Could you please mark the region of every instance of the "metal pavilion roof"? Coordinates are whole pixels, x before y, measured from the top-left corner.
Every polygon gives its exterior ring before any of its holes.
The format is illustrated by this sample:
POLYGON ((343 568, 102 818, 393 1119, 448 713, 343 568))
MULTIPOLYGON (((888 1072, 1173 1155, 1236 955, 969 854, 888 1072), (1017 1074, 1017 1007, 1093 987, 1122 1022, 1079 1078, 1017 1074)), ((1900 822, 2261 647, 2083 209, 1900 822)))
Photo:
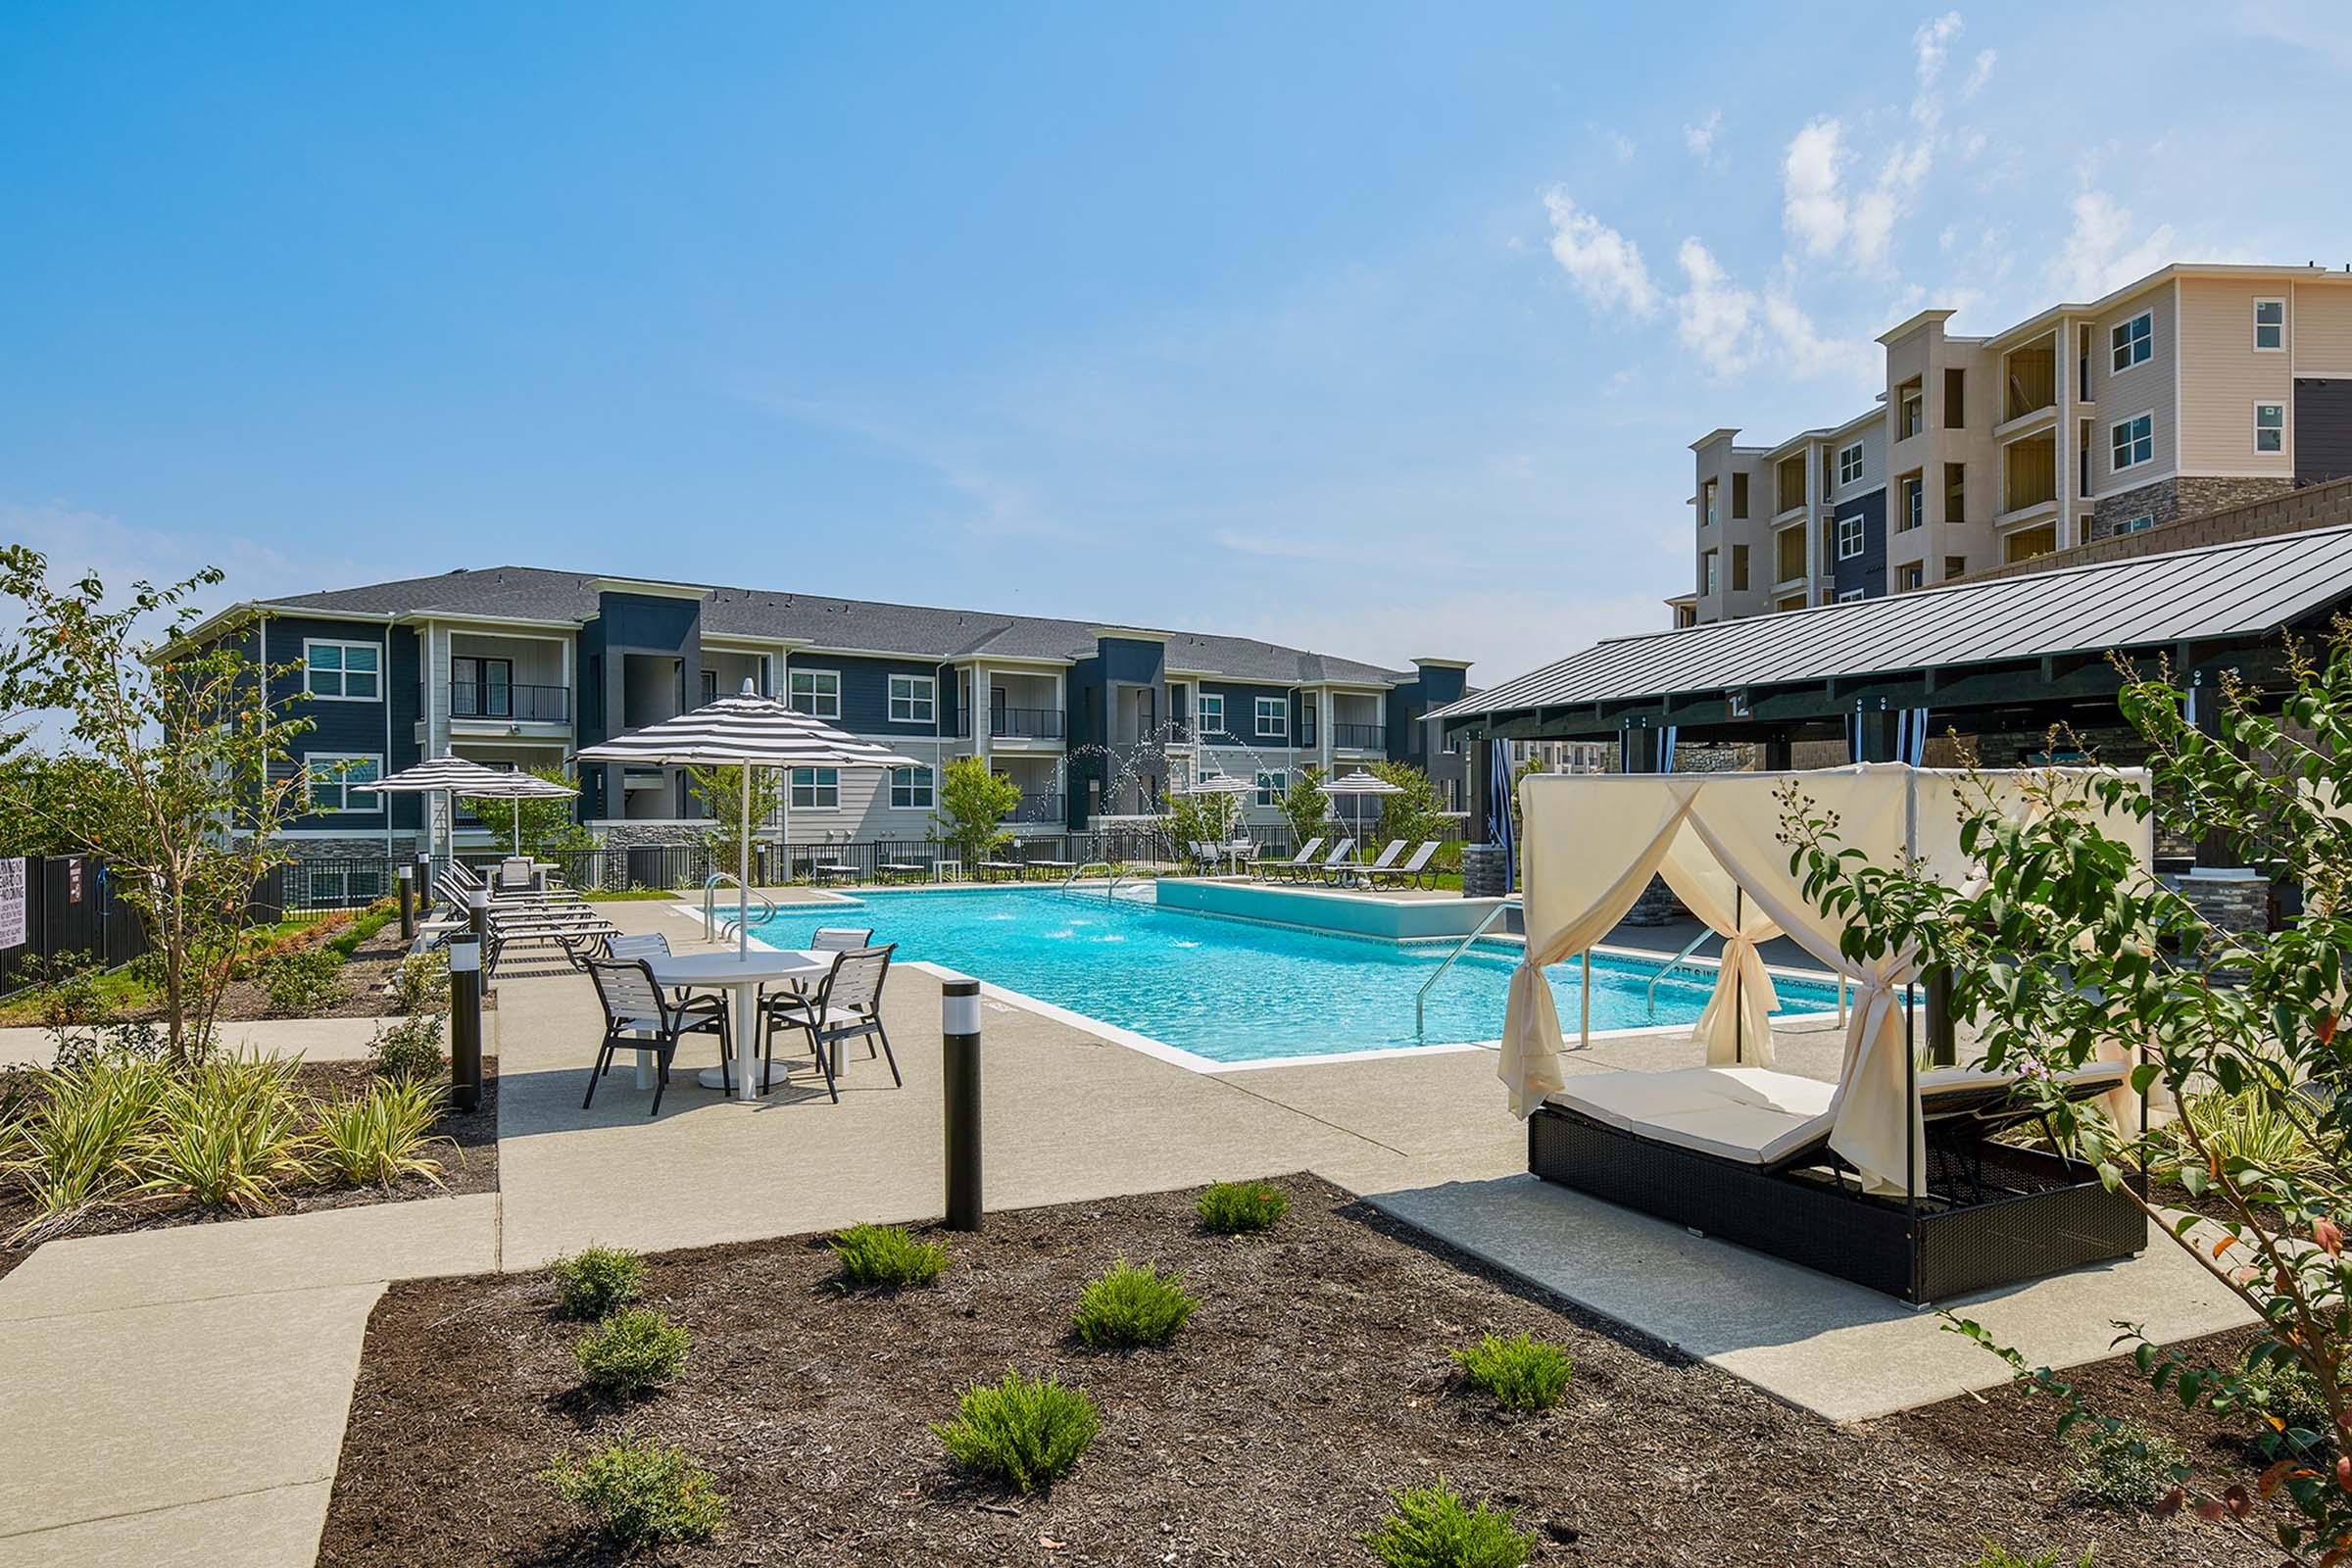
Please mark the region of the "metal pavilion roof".
POLYGON ((1889 596, 1608 641, 1436 710, 1431 718, 1458 719, 1565 705, 1627 701, 2006 662, 2272 633, 2352 594, 2352 527, 2337 527, 1889 596))

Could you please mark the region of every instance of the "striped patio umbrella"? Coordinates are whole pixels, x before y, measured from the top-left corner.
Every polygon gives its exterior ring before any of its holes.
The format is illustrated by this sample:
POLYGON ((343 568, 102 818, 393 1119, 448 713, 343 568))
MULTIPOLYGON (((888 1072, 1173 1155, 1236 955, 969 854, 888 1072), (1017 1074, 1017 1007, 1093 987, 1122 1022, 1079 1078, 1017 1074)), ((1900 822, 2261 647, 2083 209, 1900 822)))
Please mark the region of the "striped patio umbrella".
MULTIPOLYGON (((552 799, 576 797, 578 790, 519 769, 501 771, 483 768, 490 776, 487 783, 460 786, 453 790, 454 795, 478 799, 499 799, 518 802, 530 799, 552 799)), ((519 806, 514 816, 514 853, 519 856, 519 806)))
MULTIPOLYGON (((1200 776, 1185 787, 1180 793, 1190 796, 1229 799, 1255 792, 1254 782, 1217 771, 1200 776)), ((1221 839, 1230 829, 1230 819, 1220 808, 1218 829, 1221 839)))
POLYGON ((1363 843, 1362 800, 1368 797, 1392 796, 1403 793, 1402 789, 1359 767, 1347 774, 1323 781, 1321 788, 1328 797, 1349 799, 1356 800, 1354 832, 1358 842, 1357 854, 1360 860, 1365 847, 1363 843))
MULTIPOLYGON (((495 789, 506 775, 473 761, 451 755, 430 760, 391 775, 369 786, 370 790, 383 793, 442 793, 450 795, 480 793, 486 787, 495 789)), ((433 849, 430 840, 431 827, 428 813, 427 827, 427 854, 433 849)))
MULTIPOLYGON (((925 765, 920 761, 794 710, 781 701, 756 695, 748 677, 739 693, 576 753, 577 761, 742 767, 741 837, 739 844, 739 954, 748 954, 748 886, 750 878, 751 782, 754 767, 853 769, 925 765)), ((790 791, 783 791, 788 840, 790 791)))

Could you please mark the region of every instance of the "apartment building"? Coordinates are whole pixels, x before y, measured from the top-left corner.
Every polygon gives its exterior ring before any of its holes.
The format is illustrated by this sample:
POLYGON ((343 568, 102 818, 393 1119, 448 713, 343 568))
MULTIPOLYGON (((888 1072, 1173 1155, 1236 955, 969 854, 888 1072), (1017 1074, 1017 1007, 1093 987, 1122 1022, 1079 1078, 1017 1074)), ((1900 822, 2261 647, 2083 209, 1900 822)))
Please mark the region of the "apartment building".
POLYGON ((2090 304, 2061 304, 1986 337, 1948 333, 1949 311, 1926 310, 1881 336, 1886 385, 1873 406, 1838 425, 1799 432, 1773 446, 1741 445, 1738 428, 1718 428, 1694 442, 1694 590, 1667 601, 1677 626, 1909 591, 1978 570, 2352 473, 2352 269, 2173 265, 2090 304))
MULTIPOLYGON (((1294 769, 1396 760, 1426 768, 1452 806, 1464 805, 1464 759, 1431 747, 1423 714, 1464 694, 1467 662, 1430 657, 1404 671, 1245 638, 501 565, 238 606, 259 617, 242 642, 249 658, 290 670, 275 681, 272 703, 300 706, 311 726, 295 745, 311 810, 291 825, 290 842, 313 858, 411 850, 440 799, 368 792, 367 782, 432 757, 454 754, 496 767, 560 764, 580 748, 654 723, 751 682, 753 689, 922 761, 888 773, 800 769, 790 782, 790 831, 795 843, 923 839, 931 829, 941 770, 959 758, 979 757, 1021 789, 1012 831, 1052 835, 1152 812, 1166 790, 1212 771, 1251 778, 1246 811, 1271 825, 1294 769)), ((578 816, 610 844, 687 842, 708 831, 708 816, 682 768, 607 764, 579 770, 578 816)), ((460 816, 431 822, 436 842, 489 843, 459 806, 460 816)))

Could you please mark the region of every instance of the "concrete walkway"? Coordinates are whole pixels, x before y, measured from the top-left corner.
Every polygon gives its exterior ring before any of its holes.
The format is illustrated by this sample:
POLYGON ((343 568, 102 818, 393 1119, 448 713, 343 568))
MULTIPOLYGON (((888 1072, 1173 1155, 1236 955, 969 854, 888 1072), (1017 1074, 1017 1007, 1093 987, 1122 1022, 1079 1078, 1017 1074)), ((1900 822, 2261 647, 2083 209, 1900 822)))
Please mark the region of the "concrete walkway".
MULTIPOLYGON (((369 1017, 332 1017, 223 1022, 219 1031, 222 1050, 284 1056, 300 1054, 311 1060, 349 1060, 366 1058, 376 1030, 391 1019, 369 1017)), ((54 1045, 48 1030, 36 1027, 0 1027, 0 1065, 47 1065, 54 1057, 54 1045)))

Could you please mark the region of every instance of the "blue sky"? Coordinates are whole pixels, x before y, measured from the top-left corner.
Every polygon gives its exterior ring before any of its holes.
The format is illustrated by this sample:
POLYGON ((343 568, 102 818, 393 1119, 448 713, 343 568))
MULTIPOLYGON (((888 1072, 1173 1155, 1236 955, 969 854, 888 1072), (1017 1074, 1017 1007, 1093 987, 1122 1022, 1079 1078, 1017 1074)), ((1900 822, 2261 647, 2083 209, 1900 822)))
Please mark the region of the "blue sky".
POLYGON ((1659 597, 1689 587, 1689 441, 1721 423, 1766 438, 1862 407, 1884 328, 1931 304, 1980 331, 2177 260, 2352 261, 2352 191, 2331 123, 2352 74, 2352 23, 2340 7, 2162 5, 1739 10, 1696 7, 409 7, 14 6, 0 22, 0 534, 122 575, 225 565, 238 598, 508 562, 1244 632, 1379 660, 1469 656, 1490 682, 1604 635, 1660 624, 1659 597))

